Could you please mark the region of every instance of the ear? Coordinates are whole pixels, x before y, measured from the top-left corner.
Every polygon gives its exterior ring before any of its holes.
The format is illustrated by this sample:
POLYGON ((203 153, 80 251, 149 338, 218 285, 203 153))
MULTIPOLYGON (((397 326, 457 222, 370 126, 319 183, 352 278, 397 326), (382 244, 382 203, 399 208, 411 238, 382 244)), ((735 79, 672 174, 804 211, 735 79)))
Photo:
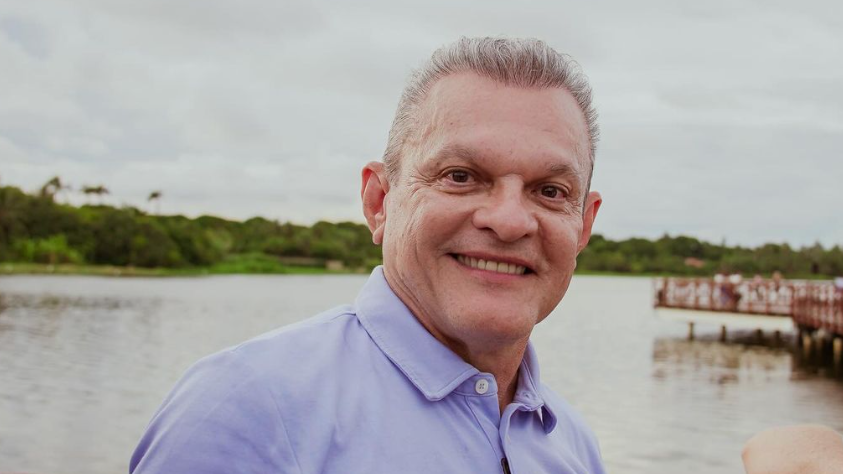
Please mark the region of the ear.
POLYGON ((592 191, 587 196, 583 214, 583 225, 577 249, 577 254, 579 254, 587 245, 591 236, 593 224, 599 209, 602 203, 602 197, 597 191, 592 191))
POLYGON ((369 228, 372 233, 372 240, 377 245, 382 245, 386 218, 385 198, 389 190, 389 186, 384 167, 383 162, 370 162, 362 169, 362 180, 361 195, 363 203, 363 211, 369 228))

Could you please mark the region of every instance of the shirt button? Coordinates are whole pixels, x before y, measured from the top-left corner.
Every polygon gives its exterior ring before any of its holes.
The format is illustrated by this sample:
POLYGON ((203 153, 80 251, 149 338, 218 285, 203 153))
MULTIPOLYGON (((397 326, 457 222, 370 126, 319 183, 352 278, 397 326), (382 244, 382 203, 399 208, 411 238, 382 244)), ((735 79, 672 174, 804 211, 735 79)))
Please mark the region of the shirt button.
POLYGON ((489 387, 489 382, 485 379, 478 379, 475 385, 475 391, 479 394, 484 394, 488 391, 489 387))

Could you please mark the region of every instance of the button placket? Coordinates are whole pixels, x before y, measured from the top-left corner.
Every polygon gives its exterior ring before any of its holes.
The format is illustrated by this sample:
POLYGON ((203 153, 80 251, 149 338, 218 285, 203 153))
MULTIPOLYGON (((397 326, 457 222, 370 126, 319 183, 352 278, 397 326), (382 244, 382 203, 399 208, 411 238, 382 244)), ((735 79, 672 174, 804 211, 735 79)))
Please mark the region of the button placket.
POLYGON ((480 373, 476 375, 471 379, 466 380, 460 388, 467 407, 471 412, 480 429, 488 441, 491 450, 499 461, 505 456, 502 448, 499 429, 500 425, 500 411, 498 405, 497 386, 493 375, 480 373))

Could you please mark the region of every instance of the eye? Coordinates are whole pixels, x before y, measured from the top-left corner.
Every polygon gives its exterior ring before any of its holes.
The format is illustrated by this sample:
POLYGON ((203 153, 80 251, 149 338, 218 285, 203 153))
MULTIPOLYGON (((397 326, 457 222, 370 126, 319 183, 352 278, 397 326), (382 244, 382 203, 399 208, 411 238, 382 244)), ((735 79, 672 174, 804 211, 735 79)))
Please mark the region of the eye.
POLYGON ((563 190, 556 186, 549 185, 545 185, 540 188, 540 194, 544 197, 550 198, 551 199, 555 199, 564 195, 564 190, 563 190))
POLYGON ((467 183, 471 178, 470 173, 464 170, 452 170, 447 175, 453 182, 458 183, 467 183))

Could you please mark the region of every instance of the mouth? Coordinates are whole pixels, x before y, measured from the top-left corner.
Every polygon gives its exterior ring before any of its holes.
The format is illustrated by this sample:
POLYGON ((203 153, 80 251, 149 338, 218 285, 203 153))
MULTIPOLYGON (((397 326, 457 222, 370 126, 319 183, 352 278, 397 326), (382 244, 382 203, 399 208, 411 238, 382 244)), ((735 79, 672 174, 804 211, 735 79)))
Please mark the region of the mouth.
POLYGON ((472 257, 460 254, 449 254, 455 259, 462 264, 474 269, 483 270, 498 273, 513 275, 522 275, 534 273, 529 267, 515 263, 499 261, 488 259, 484 259, 472 257))

